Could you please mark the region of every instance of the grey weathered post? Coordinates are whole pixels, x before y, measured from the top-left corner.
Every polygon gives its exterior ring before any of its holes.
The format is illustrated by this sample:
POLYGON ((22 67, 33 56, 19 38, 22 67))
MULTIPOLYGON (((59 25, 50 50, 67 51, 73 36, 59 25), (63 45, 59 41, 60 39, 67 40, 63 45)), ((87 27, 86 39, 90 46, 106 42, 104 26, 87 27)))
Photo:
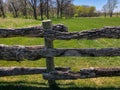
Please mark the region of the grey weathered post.
MULTIPOLYGON (((54 57, 46 57, 46 64, 48 73, 55 70, 54 59, 54 57)), ((50 20, 44 20, 42 23, 43 27, 45 30, 46 31, 52 29, 52 21, 50 20)), ((53 48, 53 40, 49 38, 45 37, 45 47, 46 49, 53 48)), ((51 87, 52 85, 52 87, 56 85, 56 82, 53 80, 48 80, 49 86, 51 87)))

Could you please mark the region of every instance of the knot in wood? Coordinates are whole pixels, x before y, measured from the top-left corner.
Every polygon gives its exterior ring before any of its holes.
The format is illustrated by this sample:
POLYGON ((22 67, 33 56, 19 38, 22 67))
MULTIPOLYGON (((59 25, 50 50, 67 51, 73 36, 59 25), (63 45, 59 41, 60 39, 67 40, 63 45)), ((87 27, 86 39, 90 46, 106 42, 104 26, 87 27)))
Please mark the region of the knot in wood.
POLYGON ((63 32, 68 32, 68 27, 64 26, 66 25, 60 24, 56 24, 58 25, 53 25, 52 30, 63 32))

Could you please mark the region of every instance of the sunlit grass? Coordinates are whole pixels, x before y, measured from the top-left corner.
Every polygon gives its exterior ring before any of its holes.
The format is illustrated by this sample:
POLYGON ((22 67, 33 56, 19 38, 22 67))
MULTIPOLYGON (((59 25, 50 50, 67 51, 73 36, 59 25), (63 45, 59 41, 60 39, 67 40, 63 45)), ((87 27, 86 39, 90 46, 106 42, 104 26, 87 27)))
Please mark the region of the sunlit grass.
POLYGON ((0 28, 13 28, 17 27, 15 28, 24 27, 28 27, 38 25, 39 25, 42 23, 39 21, 28 19, 16 18, 12 19, 14 18, 9 18, 5 19, 7 18, 3 19, 5 18, 0 18, 0 28))
MULTIPOLYGON (((78 71, 82 68, 97 67, 115 67, 120 66, 120 57, 73 57, 62 57, 60 58, 55 58, 55 65, 58 66, 63 66, 72 67, 70 68, 74 71, 78 71)), ((97 89, 97 90, 101 89, 106 90, 120 90, 120 86, 119 81, 120 83, 120 77, 115 77, 111 78, 103 78, 91 79, 79 80, 71 81, 73 80, 63 81, 57 81, 62 90, 88 90, 93 90, 97 89)), ((42 79, 42 76, 40 75, 31 75, 33 76, 27 75, 29 76, 23 76, 1 77, 0 80, 0 90, 26 90, 44 90, 48 89, 48 85, 46 81, 42 79)), ((72 19, 54 19, 52 20, 54 24, 56 24, 60 23, 64 24, 68 27, 70 32, 85 30, 89 30, 95 28, 101 28, 105 26, 120 26, 120 18, 76 18, 72 19)), ((120 40, 118 39, 99 39, 97 40, 79 40, 61 41, 57 41, 59 40, 54 41, 54 47, 57 48, 97 48, 116 47, 120 47, 120 40)), ((41 24, 41 21, 37 20, 25 19, 14 19, 10 18, 6 19, 1 19, 0 17, 0 28, 12 28, 27 27, 39 25, 41 24)), ((43 45, 44 43, 43 39, 37 38, 36 38, 16 37, 14 38, 0 38, 0 44, 13 45, 43 45)), ((45 59, 41 59, 38 61, 26 61, 18 62, 12 61, 14 62, 4 61, 0 60, 0 66, 3 67, 17 66, 26 67, 44 67, 46 66, 45 61, 45 59)))

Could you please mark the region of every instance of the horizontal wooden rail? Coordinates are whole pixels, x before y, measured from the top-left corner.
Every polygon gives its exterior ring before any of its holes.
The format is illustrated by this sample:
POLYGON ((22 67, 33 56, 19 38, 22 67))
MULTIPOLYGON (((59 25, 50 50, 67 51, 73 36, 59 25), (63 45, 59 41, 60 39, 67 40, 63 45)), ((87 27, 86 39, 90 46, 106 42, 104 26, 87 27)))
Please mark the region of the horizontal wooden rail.
POLYGON ((43 75, 44 79, 51 80, 67 80, 82 79, 89 78, 104 77, 109 77, 120 76, 120 67, 116 68, 95 68, 85 69, 81 69, 80 72, 70 72, 72 71, 67 72, 55 71, 50 73, 46 73, 43 75))
POLYGON ((92 39, 107 38, 111 38, 120 39, 120 27, 105 27, 100 29, 96 29, 79 32, 68 32, 68 28, 63 25, 59 24, 60 25, 53 25, 52 27, 48 28, 48 25, 43 26, 39 26, 27 28, 11 29, 0 29, 0 38, 15 37, 19 36, 34 37, 40 37, 45 38, 45 41, 46 47, 42 46, 14 46, 0 45, 0 60, 8 60, 13 61, 11 60, 20 61, 25 59, 30 60, 37 60, 43 58, 47 58, 47 66, 48 68, 40 68, 16 67, 10 67, 12 68, 6 67, 1 67, 0 70, 0 77, 7 76, 24 75, 39 74, 43 74, 44 79, 50 80, 49 81, 49 85, 51 85, 54 80, 65 80, 82 79, 86 78, 105 77, 120 76, 120 67, 116 68, 98 68, 82 69, 78 72, 74 72, 70 71, 70 68, 61 68, 63 67, 52 68, 55 66, 52 64, 50 64, 53 59, 53 57, 60 57, 71 56, 90 57, 96 57, 107 56, 111 57, 116 56, 120 56, 120 48, 113 48, 91 49, 92 48, 86 49, 59 49, 51 48, 53 45, 49 43, 56 39, 61 40, 81 39, 92 39))
POLYGON ((92 48, 94 49, 90 48, 88 49, 56 49, 55 48, 56 52, 54 51, 51 53, 57 57, 58 57, 62 56, 60 57, 65 56, 73 56, 88 57, 94 57, 109 56, 109 57, 116 56, 120 56, 120 48, 106 48, 98 49, 92 48))
MULTIPOLYGON (((25 28, 11 29, 0 29, 0 37, 6 38, 9 37, 25 36, 28 37, 43 37, 44 35, 44 31, 42 26, 36 26, 34 27, 25 28)), ((56 24, 58 25, 53 25, 52 30, 55 31, 53 30, 57 31, 66 32, 68 31, 67 27, 65 27, 65 26, 61 24, 56 24)))
MULTIPOLYGON (((35 68, 31 67, 32 68, 24 67, 0 67, 0 77, 6 76, 10 76, 21 75, 27 75, 36 74, 40 74, 47 73, 47 69, 45 68, 41 68, 43 67, 39 68, 41 67, 37 68, 33 67, 35 68)), ((58 71, 62 71, 63 72, 71 70, 69 69, 71 68, 60 67, 56 67, 55 70, 58 71)))
POLYGON ((0 37, 6 38, 7 37, 14 37, 21 36, 34 37, 43 37, 43 32, 44 34, 43 29, 41 26, 37 26, 35 27, 26 28, 12 29, 0 29, 0 37))
POLYGON ((59 39, 60 40, 64 40, 79 39, 92 39, 107 38, 112 38, 119 39, 120 37, 120 27, 103 27, 105 28, 97 29, 90 30, 79 32, 61 32, 50 30, 46 32, 45 31, 45 36, 48 38, 59 39))
POLYGON ((16 61, 17 60, 18 61, 26 59, 31 60, 36 60, 41 58, 44 56, 41 56, 42 51, 41 53, 42 50, 43 52, 44 46, 14 46, 0 45, 0 59, 3 60, 15 60, 16 61))
POLYGON ((14 60, 18 61, 26 59, 31 60, 36 60, 47 57, 58 57, 73 56, 88 57, 93 57, 108 56, 112 57, 113 56, 120 56, 120 48, 110 48, 94 49, 47 49, 43 46, 14 46, 0 45, 0 60, 14 60))
POLYGON ((52 29, 53 30, 49 30, 45 32, 44 32, 43 28, 40 26, 32 27, 28 28, 14 29, 0 29, 0 37, 5 37, 3 38, 8 37, 22 36, 33 37, 45 37, 50 38, 54 40, 55 39, 63 40, 78 39, 91 39, 106 38, 112 38, 119 39, 120 37, 120 27, 106 27, 99 29, 95 29, 86 31, 78 32, 67 32, 68 30, 66 29, 68 28, 63 25, 54 25, 52 29))

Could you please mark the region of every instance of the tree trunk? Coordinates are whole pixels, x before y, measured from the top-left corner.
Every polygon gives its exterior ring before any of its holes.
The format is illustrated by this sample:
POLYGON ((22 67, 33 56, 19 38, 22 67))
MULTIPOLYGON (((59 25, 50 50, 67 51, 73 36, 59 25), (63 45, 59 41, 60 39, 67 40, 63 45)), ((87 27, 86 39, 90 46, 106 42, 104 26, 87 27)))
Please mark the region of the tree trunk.
POLYGON ((112 11, 111 13, 110 11, 110 17, 114 16, 113 15, 112 11))
POLYGON ((62 6, 60 9, 60 18, 62 18, 62 13, 63 15, 62 10, 62 6))
POLYGON ((3 6, 3 2, 4 1, 0 0, 0 8, 2 15, 3 19, 4 18, 6 17, 3 6))
POLYGON ((60 18, 62 18, 63 14, 63 6, 64 0, 62 0, 60 6, 60 18))
POLYGON ((49 0, 47 0, 47 10, 46 11, 47 19, 49 19, 49 0))
POLYGON ((6 16, 4 11, 2 7, 1 6, 2 17, 5 18, 6 16))
POLYGON ((60 2, 57 0, 57 18, 59 18, 60 8, 60 2))
POLYGON ((40 0, 40 12, 41 20, 45 19, 43 17, 43 0, 40 0))
POLYGON ((13 14, 15 15, 13 15, 15 18, 18 17, 18 11, 15 6, 15 3, 13 2, 11 2, 11 5, 13 9, 13 14))
POLYGON ((37 10, 36 12, 37 6, 37 0, 30 0, 29 3, 31 6, 33 10, 33 15, 34 19, 37 19, 37 10))
POLYGON ((37 19, 37 16, 36 7, 33 7, 33 11, 34 19, 37 19))
POLYGON ((107 15, 105 11, 104 16, 105 18, 107 15))
POLYGON ((27 0, 24 0, 24 7, 23 14, 25 17, 26 19, 27 17, 27 0))

